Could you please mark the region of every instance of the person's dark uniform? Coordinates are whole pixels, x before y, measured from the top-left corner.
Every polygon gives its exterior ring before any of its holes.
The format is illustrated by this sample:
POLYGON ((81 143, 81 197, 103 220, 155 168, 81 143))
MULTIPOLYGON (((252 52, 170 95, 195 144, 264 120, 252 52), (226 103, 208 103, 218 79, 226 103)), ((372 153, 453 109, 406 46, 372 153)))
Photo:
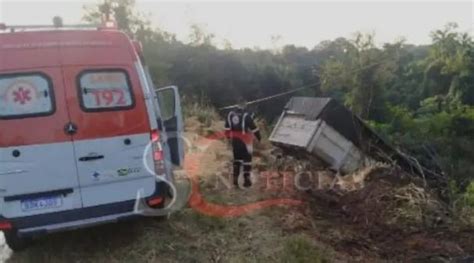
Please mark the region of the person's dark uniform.
POLYGON ((227 137, 230 138, 233 150, 233 154, 234 158, 233 163, 233 180, 235 186, 238 186, 238 179, 241 166, 243 166, 244 182, 244 187, 250 187, 252 184, 250 177, 253 146, 253 139, 254 135, 260 142, 261 138, 259 130, 254 121, 254 115, 246 111, 244 107, 240 107, 236 110, 230 111, 226 119, 225 126, 227 137))

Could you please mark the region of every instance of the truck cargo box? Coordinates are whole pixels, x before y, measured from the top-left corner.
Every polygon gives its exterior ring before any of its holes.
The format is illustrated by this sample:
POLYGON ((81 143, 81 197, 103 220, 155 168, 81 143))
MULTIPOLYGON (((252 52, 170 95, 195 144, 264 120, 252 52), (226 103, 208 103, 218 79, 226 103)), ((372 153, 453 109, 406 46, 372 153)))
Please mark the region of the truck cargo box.
MULTIPOLYGON (((310 114, 302 112, 296 112, 290 109, 284 110, 270 137, 272 143, 288 147, 299 148, 317 156, 328 164, 332 169, 348 173, 355 171, 362 166, 367 159, 361 151, 349 140, 323 120, 318 118, 308 118, 308 115, 314 114, 314 110, 311 110, 310 114)), ((322 111, 330 99, 325 99, 313 98, 317 100, 312 101, 311 108, 322 111)))
POLYGON ((363 166, 366 161, 374 160, 399 164, 402 169, 410 173, 414 173, 424 177, 439 178, 440 175, 428 170, 419 163, 392 146, 367 126, 363 120, 332 98, 310 97, 292 97, 286 105, 270 137, 270 141, 275 145, 288 148, 296 148, 317 156, 328 164, 333 169, 346 173, 354 171, 363 166))

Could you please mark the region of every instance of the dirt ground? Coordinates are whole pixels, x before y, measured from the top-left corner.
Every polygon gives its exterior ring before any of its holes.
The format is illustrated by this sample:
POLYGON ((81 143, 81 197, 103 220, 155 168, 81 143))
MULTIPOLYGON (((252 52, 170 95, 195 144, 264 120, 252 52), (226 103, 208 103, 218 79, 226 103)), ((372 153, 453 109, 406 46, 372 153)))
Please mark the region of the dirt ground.
MULTIPOLYGON (((187 121, 188 153, 199 153, 197 182, 204 201, 183 208, 165 218, 144 218, 139 220, 50 235, 41 238, 30 248, 22 252, 12 254, 4 245, 0 246, 0 259, 9 262, 243 262, 474 262, 469 256, 474 254, 474 230, 453 228, 441 205, 426 191, 415 183, 398 176, 397 172, 383 166, 372 168, 334 183, 334 174, 326 171, 317 161, 311 162, 319 170, 322 180, 317 181, 320 187, 301 191, 296 189, 293 178, 280 173, 267 173, 281 169, 267 141, 256 147, 254 173, 254 186, 249 190, 227 188, 225 177, 229 179, 231 153, 225 141, 220 140, 202 144, 197 143, 201 138, 198 134, 210 135, 219 129, 219 122, 212 127, 203 127, 195 118, 187 121), (220 207, 237 207, 262 201, 283 199, 300 200, 299 204, 281 205, 277 202, 269 207, 252 208, 239 216, 229 217, 204 215, 195 207, 203 207, 202 202, 216 204, 220 207), (426 211, 437 211, 428 216, 426 211)), ((186 197, 190 196, 192 180, 183 175, 187 171, 178 171, 177 187, 180 195, 186 197)), ((293 171, 306 168, 304 162, 289 158, 285 167, 293 171)))
POLYGON ((316 239, 330 246, 339 253, 343 253, 352 262, 378 262, 382 261, 395 262, 474 262, 474 257, 469 256, 474 254, 474 240, 472 228, 459 229, 441 215, 428 216, 424 214, 418 217, 418 207, 407 207, 411 201, 390 200, 390 192, 394 185, 382 179, 367 183, 364 189, 341 196, 325 192, 315 192, 311 194, 310 209, 305 214, 310 216, 316 225, 312 233, 316 239), (391 202, 397 202, 396 207, 391 207, 391 202))

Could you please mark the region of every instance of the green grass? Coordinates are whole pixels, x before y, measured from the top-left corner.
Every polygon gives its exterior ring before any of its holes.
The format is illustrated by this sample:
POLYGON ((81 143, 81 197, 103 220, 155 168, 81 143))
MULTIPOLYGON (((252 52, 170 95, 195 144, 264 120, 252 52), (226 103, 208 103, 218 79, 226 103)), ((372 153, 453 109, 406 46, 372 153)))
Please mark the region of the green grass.
POLYGON ((279 219, 288 211, 283 208, 275 208, 264 210, 236 218, 225 218, 211 217, 199 214, 189 208, 185 208, 170 215, 169 219, 145 218, 134 221, 112 224, 74 231, 48 235, 38 240, 34 245, 23 252, 14 254, 9 262, 144 262, 291 262, 326 262, 313 260, 321 258, 317 249, 309 240, 289 236, 280 228, 279 219), (308 259, 314 261, 303 261, 308 259))
POLYGON ((303 235, 295 235, 285 240, 283 252, 281 258, 281 263, 304 263, 308 262, 315 263, 324 263, 329 262, 327 252, 324 251, 316 246, 312 240, 307 237, 303 235))

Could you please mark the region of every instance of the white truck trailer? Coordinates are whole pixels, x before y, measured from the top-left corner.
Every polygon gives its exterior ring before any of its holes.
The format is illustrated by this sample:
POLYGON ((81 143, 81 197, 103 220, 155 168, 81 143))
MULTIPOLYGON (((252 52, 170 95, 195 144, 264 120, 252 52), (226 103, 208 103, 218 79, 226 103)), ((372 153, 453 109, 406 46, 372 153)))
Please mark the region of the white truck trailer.
POLYGON ((294 97, 289 101, 281 115, 270 137, 270 141, 274 144, 286 147, 299 148, 317 156, 324 161, 333 169, 345 173, 349 173, 358 169, 370 160, 351 140, 354 134, 352 125, 356 117, 329 98, 320 98, 294 97), (351 122, 346 125, 331 125, 334 121, 339 122, 351 122), (337 120, 329 121, 325 119, 330 115, 337 120), (328 114, 329 108, 332 108, 333 114, 328 114), (336 129, 346 129, 346 132, 341 132, 336 129), (347 128, 352 131, 349 134, 347 128))

